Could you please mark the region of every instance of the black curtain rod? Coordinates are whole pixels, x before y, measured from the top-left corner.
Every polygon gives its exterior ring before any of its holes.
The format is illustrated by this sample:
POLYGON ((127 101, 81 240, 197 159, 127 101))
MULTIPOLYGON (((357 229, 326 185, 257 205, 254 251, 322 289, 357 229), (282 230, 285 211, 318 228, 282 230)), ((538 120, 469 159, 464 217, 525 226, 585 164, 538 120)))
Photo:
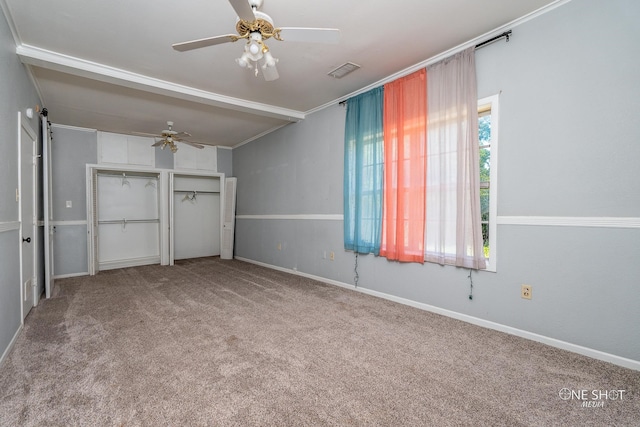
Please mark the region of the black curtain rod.
MULTIPOLYGON (((512 30, 508 30, 496 36, 482 42, 476 45, 475 44, 475 49, 478 49, 499 40, 503 38, 506 38, 507 43, 508 42, 512 34, 512 30)), ((339 101, 339 105, 346 105, 347 100, 339 101)))
POLYGON ((480 43, 475 46, 475 49, 479 49, 502 38, 506 38, 507 43, 508 42, 512 33, 512 30, 508 30, 492 38, 487 40, 480 43))

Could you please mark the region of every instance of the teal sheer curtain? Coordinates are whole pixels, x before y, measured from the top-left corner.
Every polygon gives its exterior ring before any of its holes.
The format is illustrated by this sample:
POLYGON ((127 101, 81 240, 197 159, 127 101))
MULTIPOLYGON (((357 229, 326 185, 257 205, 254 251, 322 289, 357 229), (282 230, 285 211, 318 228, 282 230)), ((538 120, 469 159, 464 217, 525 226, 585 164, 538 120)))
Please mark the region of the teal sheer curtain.
POLYGON ((345 249, 360 253, 372 253, 379 256, 382 223, 383 177, 383 87, 379 87, 347 100, 345 133, 344 178, 344 241, 345 249))

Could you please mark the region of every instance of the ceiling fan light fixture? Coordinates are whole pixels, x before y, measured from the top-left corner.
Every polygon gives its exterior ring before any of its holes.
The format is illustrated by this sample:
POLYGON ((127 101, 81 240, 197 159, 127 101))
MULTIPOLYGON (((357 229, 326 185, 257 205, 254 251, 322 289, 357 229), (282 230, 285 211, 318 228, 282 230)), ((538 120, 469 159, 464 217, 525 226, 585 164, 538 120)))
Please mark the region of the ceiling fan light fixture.
POLYGON ((261 51, 262 50, 261 47, 257 42, 253 41, 249 44, 249 52, 253 55, 258 55, 261 51))
POLYGON ((273 57, 271 53, 267 50, 264 55, 264 59, 265 61, 263 67, 264 70, 268 67, 275 67, 275 66, 278 61, 278 59, 273 57))
POLYGON ((252 67, 251 63, 251 59, 247 53, 248 52, 244 52, 241 57, 236 59, 237 64, 241 67, 244 68, 250 68, 252 67))

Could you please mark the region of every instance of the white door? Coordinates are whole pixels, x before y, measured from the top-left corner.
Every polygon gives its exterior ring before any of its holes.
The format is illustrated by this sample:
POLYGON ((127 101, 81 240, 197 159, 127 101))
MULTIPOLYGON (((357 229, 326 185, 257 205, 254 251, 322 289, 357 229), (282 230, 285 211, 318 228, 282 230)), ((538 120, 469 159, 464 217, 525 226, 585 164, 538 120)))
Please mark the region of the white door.
POLYGON ((43 194, 44 239, 45 290, 46 298, 51 298, 54 286, 54 265, 53 242, 55 230, 53 223, 51 173, 51 148, 50 129, 46 114, 41 117, 42 124, 43 154, 43 194))
POLYGON ((237 178, 234 177, 225 179, 224 206, 222 240, 221 259, 233 259, 235 219, 236 199, 236 194, 237 178))
POLYGON ((20 114, 20 136, 19 141, 20 147, 20 188, 19 192, 20 196, 21 250, 21 285, 22 319, 26 317, 35 303, 35 295, 34 288, 36 280, 35 268, 36 262, 36 222, 35 218, 36 206, 35 190, 36 176, 35 159, 37 136, 20 114))

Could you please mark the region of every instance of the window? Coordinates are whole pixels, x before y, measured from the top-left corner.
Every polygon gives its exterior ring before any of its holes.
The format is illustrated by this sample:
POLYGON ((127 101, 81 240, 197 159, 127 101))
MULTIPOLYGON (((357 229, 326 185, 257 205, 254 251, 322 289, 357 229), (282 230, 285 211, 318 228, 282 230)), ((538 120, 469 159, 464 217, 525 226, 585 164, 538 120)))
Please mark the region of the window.
POLYGON ((497 256, 496 238, 497 190, 497 174, 498 120, 499 115, 498 100, 498 94, 478 101, 478 123, 480 174, 480 194, 483 247, 487 265, 486 270, 495 272, 497 256))

